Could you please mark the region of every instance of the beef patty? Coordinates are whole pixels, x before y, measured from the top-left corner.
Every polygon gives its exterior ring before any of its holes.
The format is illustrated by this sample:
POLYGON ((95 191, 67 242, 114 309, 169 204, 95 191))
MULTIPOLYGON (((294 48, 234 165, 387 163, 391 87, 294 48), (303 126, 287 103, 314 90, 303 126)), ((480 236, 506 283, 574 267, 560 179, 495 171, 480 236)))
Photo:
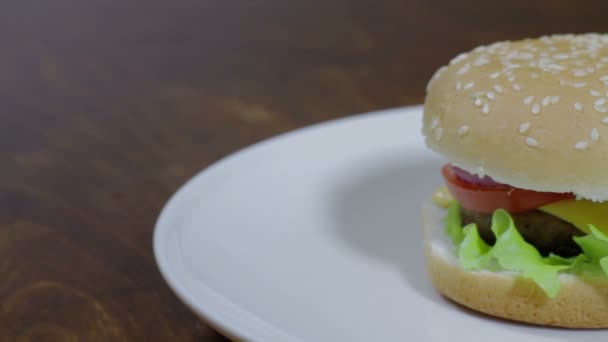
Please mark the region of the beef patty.
MULTIPOLYGON (((565 257, 576 256, 582 252, 579 246, 574 242, 573 237, 585 234, 570 223, 550 214, 537 210, 523 211, 525 212, 511 214, 517 229, 525 240, 537 248, 541 254, 545 256, 551 253, 565 257)), ((487 243, 491 245, 495 244, 495 237, 491 229, 491 222, 492 214, 481 213, 461 207, 460 210, 463 226, 470 223, 476 223, 481 238, 487 243)))

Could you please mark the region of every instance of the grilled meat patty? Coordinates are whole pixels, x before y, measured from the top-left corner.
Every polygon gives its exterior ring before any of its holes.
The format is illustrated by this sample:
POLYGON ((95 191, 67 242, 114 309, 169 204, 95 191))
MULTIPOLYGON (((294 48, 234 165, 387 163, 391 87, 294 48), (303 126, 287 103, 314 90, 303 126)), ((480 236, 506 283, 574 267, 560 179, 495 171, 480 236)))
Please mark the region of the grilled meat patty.
MULTIPOLYGON (((550 253, 556 254, 565 257, 576 256, 582 252, 579 246, 574 242, 573 237, 585 234, 570 223, 552 215, 538 210, 530 210, 519 213, 512 213, 511 215, 519 232, 526 241, 536 247, 542 255, 546 256, 550 253)), ((491 229, 491 222, 492 214, 481 213, 461 207, 460 210, 463 226, 470 223, 476 223, 481 238, 488 244, 493 245, 495 241, 495 237, 491 229)))

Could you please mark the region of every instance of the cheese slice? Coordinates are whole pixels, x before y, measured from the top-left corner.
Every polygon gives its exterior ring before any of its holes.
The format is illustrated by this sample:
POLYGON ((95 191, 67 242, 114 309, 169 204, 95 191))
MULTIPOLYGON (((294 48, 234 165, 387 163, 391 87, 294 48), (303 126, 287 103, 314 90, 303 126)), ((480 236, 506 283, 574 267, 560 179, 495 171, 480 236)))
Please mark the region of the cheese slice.
POLYGON ((552 203, 538 208, 540 210, 553 215, 563 220, 571 223, 585 233, 590 233, 589 224, 591 224, 604 233, 608 234, 608 202, 596 202, 585 200, 568 199, 552 203))

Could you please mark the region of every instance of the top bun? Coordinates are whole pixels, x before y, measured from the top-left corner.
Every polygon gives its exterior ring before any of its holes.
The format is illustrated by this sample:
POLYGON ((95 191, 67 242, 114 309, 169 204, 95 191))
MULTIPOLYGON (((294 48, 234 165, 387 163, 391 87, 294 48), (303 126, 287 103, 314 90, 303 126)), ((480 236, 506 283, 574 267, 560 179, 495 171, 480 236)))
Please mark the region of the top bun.
POLYGON ((458 56, 435 73, 428 85, 424 109, 423 134, 429 147, 447 157, 455 165, 480 176, 487 175, 499 182, 530 190, 554 192, 572 192, 580 197, 598 201, 608 200, 608 35, 586 34, 582 35, 557 35, 525 40, 500 42, 487 46, 481 46, 458 56))

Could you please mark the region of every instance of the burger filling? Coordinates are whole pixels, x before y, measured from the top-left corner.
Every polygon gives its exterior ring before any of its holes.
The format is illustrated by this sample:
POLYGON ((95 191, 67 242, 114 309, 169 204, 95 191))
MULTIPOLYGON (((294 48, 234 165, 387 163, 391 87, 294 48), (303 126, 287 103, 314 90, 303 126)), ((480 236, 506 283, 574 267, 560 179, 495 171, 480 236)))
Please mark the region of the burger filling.
POLYGON ((449 208, 446 223, 447 232, 456 246, 460 263, 464 268, 474 270, 494 268, 518 272, 537 283, 549 297, 555 297, 559 291, 560 283, 558 273, 569 272, 584 276, 604 277, 608 275, 608 204, 578 199, 572 194, 531 191, 496 182, 488 177, 478 177, 454 166, 446 165, 441 169, 448 189, 436 193, 435 200, 449 208))

